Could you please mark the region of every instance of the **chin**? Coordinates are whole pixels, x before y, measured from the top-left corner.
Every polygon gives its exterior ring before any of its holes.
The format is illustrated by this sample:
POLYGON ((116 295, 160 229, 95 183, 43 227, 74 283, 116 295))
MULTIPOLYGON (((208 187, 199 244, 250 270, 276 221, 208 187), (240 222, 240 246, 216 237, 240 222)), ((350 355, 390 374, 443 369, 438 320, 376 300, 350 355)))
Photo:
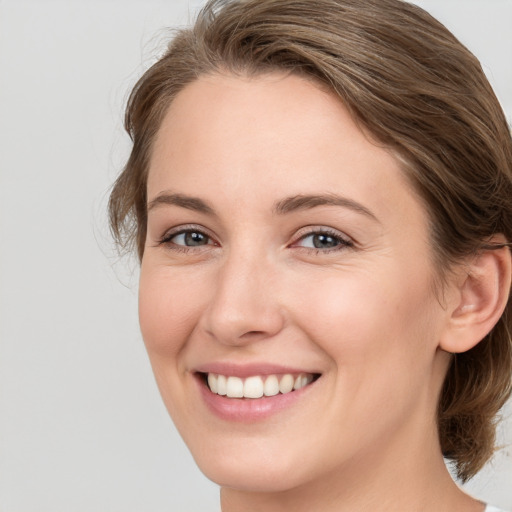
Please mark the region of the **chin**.
POLYGON ((289 477, 290 472, 260 471, 248 468, 243 471, 237 471, 227 467, 208 468, 204 470, 200 467, 203 473, 206 477, 220 486, 246 492, 263 493, 269 493, 284 492, 299 486, 301 482, 289 477))
POLYGON ((225 452, 220 456, 212 457, 211 451, 207 456, 192 453, 199 468, 206 477, 220 486, 247 492, 283 492, 299 486, 304 482, 305 476, 300 469, 306 466, 302 457, 294 461, 286 458, 285 454, 277 450, 266 454, 260 449, 251 453, 247 449, 239 455, 234 452, 225 452))

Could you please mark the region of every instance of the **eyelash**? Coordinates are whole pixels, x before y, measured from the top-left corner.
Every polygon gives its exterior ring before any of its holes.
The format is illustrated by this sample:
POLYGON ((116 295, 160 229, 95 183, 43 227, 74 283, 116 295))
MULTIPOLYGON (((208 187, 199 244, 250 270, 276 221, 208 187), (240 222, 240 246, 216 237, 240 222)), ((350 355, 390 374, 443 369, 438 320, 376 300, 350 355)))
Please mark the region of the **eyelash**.
MULTIPOLYGON (((354 247, 354 242, 347 238, 337 231, 322 227, 315 228, 313 227, 306 232, 301 234, 289 247, 293 247, 310 252, 313 251, 317 254, 325 254, 339 251, 354 247), (304 241, 309 237, 317 236, 322 235, 333 239, 338 243, 334 247, 328 248, 303 247, 297 244, 304 241)), ((184 226, 176 231, 167 232, 158 242, 158 245, 167 245, 170 249, 174 251, 187 253, 208 246, 219 246, 208 233, 193 226, 184 226), (193 246, 188 246, 172 242, 173 238, 182 235, 191 233, 198 234, 207 238, 209 243, 203 245, 193 246)))

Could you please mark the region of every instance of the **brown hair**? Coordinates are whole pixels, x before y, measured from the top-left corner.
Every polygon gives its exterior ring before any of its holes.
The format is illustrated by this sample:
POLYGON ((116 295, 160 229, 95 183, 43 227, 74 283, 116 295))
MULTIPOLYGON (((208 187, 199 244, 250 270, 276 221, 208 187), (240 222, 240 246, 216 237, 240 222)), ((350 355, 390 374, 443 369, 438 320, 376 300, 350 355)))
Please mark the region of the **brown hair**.
MULTIPOLYGON (((201 75, 226 71, 254 75, 274 70, 286 71, 311 77, 337 94, 359 124, 398 156, 410 181, 424 202, 430 215, 432 244, 440 273, 462 257, 490 248, 484 243, 499 232, 512 241, 512 141, 505 117, 477 59, 440 23, 419 7, 397 0, 211 0, 200 13, 193 28, 178 31, 163 57, 146 72, 133 89, 126 111, 125 126, 133 141, 133 148, 127 164, 112 190, 109 206, 111 228, 118 243, 125 248, 134 242, 142 259, 146 232, 146 181, 153 140, 168 106, 178 92, 201 75)), ((455 356, 446 378, 438 408, 438 427, 443 454, 454 463, 460 479, 464 481, 472 477, 493 454, 495 439, 495 420, 500 409, 510 395, 512 384, 511 300, 494 330, 472 350, 455 356)))

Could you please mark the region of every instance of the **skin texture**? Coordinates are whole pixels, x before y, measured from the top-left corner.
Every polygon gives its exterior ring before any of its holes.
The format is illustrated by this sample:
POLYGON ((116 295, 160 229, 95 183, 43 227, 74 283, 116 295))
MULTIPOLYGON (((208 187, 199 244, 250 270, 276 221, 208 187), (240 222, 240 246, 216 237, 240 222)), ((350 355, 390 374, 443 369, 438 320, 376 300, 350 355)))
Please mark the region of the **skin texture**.
MULTIPOLYGON (((472 286, 467 273, 455 273, 441 293, 436 287, 426 210, 411 190, 394 156, 361 132, 338 99, 303 78, 275 74, 254 78, 215 75, 201 78, 184 89, 173 101, 160 129, 153 151, 148 183, 148 232, 140 279, 140 325, 161 395, 176 425, 202 471, 221 486, 223 512, 296 510, 349 511, 369 510, 482 511, 484 506, 461 492, 448 475, 441 456, 435 422, 436 403, 450 358, 443 344, 457 352, 477 342, 480 334, 464 335, 469 313, 483 310, 481 287, 472 286), (289 407, 257 422, 232 422, 214 415, 203 401, 194 369, 217 362, 235 364, 283 364, 322 375, 289 407), (345 205, 322 205, 276 214, 276 204, 286 198, 313 194, 342 196, 369 211, 345 205), (330 249, 314 248, 312 232, 326 231, 344 242, 330 249), (173 193, 201 199, 212 211, 201 211, 193 201, 178 205, 156 199, 173 193), (205 234, 205 245, 186 247, 182 229, 205 234)), ((502 272, 495 260, 481 263, 488 273, 502 272)))

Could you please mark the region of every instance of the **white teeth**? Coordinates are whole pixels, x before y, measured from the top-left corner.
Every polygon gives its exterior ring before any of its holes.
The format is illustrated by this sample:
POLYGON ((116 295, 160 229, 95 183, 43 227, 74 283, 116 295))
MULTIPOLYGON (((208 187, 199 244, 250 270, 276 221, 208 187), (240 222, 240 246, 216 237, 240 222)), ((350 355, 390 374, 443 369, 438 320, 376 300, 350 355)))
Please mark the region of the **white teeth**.
POLYGON ((312 382, 313 378, 312 375, 305 375, 303 374, 298 376, 295 380, 294 386, 294 390, 297 390, 303 387, 312 382))
POLYGON ((279 392, 279 382, 277 376, 273 375, 271 375, 266 378, 264 386, 264 395, 267 396, 273 396, 278 394, 279 392))
POLYGON ((289 392, 292 391, 294 384, 295 380, 291 374, 285 374, 281 379, 279 384, 279 388, 280 392, 284 394, 289 392))
POLYGON ((231 398, 242 398, 244 395, 244 384, 241 378, 231 376, 227 378, 227 391, 226 395, 231 398))
POLYGON ((265 377, 257 376, 253 376, 243 379, 233 376, 227 376, 208 373, 207 378, 209 388, 213 393, 231 398, 248 398, 257 399, 265 396, 269 397, 274 396, 280 393, 284 394, 300 389, 313 381, 313 374, 300 374, 296 376, 289 374, 285 374, 281 376, 273 375, 269 375, 265 377))
POLYGON ((217 385, 218 380, 216 375, 211 373, 209 373, 208 376, 208 384, 210 388, 213 393, 218 393, 218 383, 217 385))
POLYGON ((245 380, 243 387, 243 396, 247 398, 259 398, 263 396, 264 390, 263 382, 261 378, 257 376, 253 377, 250 377, 245 380))
POLYGON ((222 375, 218 375, 217 382, 217 394, 222 395, 226 395, 227 393, 227 381, 226 377, 222 375))

